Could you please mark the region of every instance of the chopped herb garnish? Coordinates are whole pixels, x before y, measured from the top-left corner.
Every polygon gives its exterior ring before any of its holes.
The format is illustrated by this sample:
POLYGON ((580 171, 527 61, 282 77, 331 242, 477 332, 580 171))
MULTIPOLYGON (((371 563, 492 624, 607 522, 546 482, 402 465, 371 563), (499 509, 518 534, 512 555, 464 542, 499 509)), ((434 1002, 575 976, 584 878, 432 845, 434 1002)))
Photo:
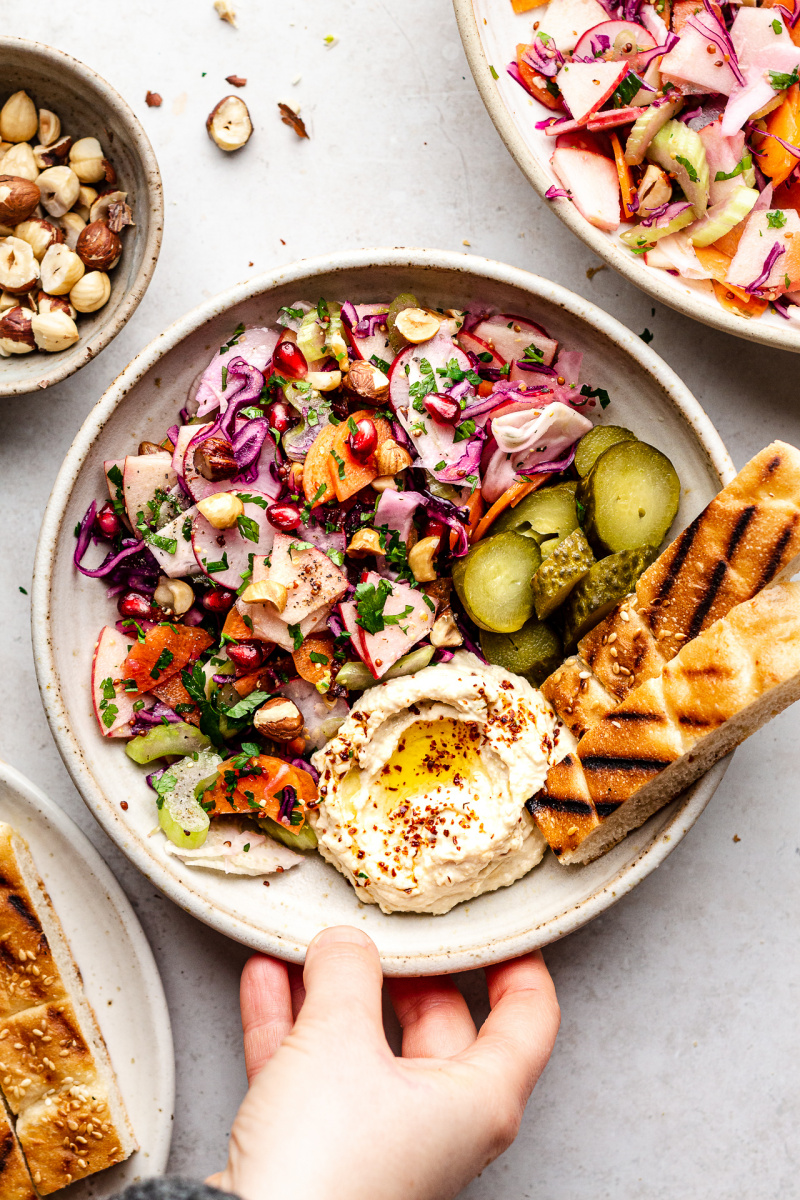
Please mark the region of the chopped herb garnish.
POLYGON ((781 23, 777 18, 771 22, 771 26, 775 34, 779 36, 782 31, 783 27, 781 23))
POLYGON ((144 539, 149 544, 166 552, 174 555, 177 550, 177 539, 164 537, 154 532, 149 532, 144 535, 144 539))
POLYGON ((785 226, 787 222, 786 214, 781 210, 767 211, 767 223, 770 228, 781 228, 785 226))
POLYGON ((329 548, 325 551, 327 555, 334 564, 340 567, 344 565, 345 556, 343 551, 329 548))
POLYGON ((236 492, 243 504, 254 504, 265 510, 268 506, 269 502, 267 498, 261 495, 254 495, 241 492, 236 492))
POLYGON ((798 67, 794 67, 790 74, 773 71, 768 72, 770 79, 771 86, 777 91, 786 90, 799 81, 798 67))
POLYGON ((498 80, 499 77, 497 72, 493 65, 489 64, 490 72, 494 80, 498 80))
POLYGON ((257 522, 253 519, 245 515, 241 515, 237 517, 237 527, 242 537, 254 543, 258 543, 260 536, 260 528, 257 522))
POLYGON ((523 353, 523 360, 528 362, 543 363, 543 351, 534 344, 532 343, 526 347, 523 353))
POLYGON ((716 172, 714 181, 717 182, 728 180, 736 177, 752 167, 752 154, 746 153, 733 170, 728 173, 721 171, 716 172))
POLYGON ((231 337, 220 349, 219 354, 223 354, 237 344, 239 340, 246 330, 243 324, 239 324, 234 331, 231 337))
POLYGON ((191 540, 192 524, 192 518, 186 517, 182 525, 182 536, 185 542, 191 540))
MULTIPOLYGON (((588 398, 594 398, 599 400, 601 408, 605 409, 610 403, 610 398, 607 390, 602 388, 592 389, 587 385, 583 385, 580 390, 580 394, 588 398)), ((651 339, 645 338, 646 341, 651 339)), ((646 330, 645 333, 650 332, 646 330)))
POLYGON ((151 678, 157 680, 163 672, 172 662, 174 658, 174 654, 169 649, 165 648, 161 652, 150 673, 151 678))
POLYGON ((279 309, 279 313, 284 313, 291 318, 295 320, 302 320, 305 314, 302 309, 288 306, 283 306, 279 309))
POLYGON ((476 426, 475 422, 471 417, 462 422, 455 430, 453 440, 455 444, 471 437, 476 431, 476 426))
POLYGON ((317 664, 328 665, 331 660, 325 655, 316 651, 311 651, 310 656, 310 661, 317 664))
POLYGON ((210 562, 203 560, 203 564, 206 570, 210 574, 217 573, 223 571, 227 571, 229 568, 229 564, 227 558, 227 552, 225 551, 220 561, 210 562))
POLYGON ((117 706, 113 704, 109 704, 105 709, 102 715, 102 720, 105 727, 110 729, 114 722, 114 721, 118 714, 118 710, 117 706))
POLYGON ((376 355, 372 355, 369 361, 386 375, 390 369, 390 364, 376 355))
POLYGON ((304 638, 299 624, 289 624, 287 627, 289 633, 293 640, 293 646, 294 650, 299 650, 302 645, 304 638))
POLYGON ((444 368, 437 368, 437 374, 450 380, 455 383, 461 382, 466 380, 474 386, 478 387, 481 381, 478 375, 470 368, 463 370, 459 365, 456 359, 453 358, 449 360, 444 368))
POLYGON ((224 710, 225 717, 233 720, 237 720, 249 715, 262 705, 264 702, 270 698, 270 694, 262 691, 255 691, 239 701, 229 708, 224 710))
POLYGON ((674 156, 676 162, 680 163, 685 169, 691 182, 698 182, 699 178, 697 171, 692 163, 686 158, 679 155, 674 156))
POLYGON ((647 345, 653 341, 654 335, 649 329, 645 328, 643 332, 639 336, 647 345))
POLYGON ((346 465, 344 460, 335 450, 331 449, 330 453, 337 465, 338 475, 340 480, 344 480, 346 471, 346 465))
POLYGON ((221 372, 222 388, 220 389, 224 392, 227 386, 228 370, 227 366, 223 366, 221 372))

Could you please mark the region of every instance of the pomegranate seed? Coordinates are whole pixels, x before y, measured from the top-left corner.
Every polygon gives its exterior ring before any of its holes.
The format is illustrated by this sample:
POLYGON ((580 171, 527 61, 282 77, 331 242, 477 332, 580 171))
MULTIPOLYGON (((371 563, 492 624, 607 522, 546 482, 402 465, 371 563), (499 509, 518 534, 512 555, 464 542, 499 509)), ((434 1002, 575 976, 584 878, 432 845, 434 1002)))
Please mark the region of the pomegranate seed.
POLYGON ((222 588, 217 587, 208 590, 203 596, 201 602, 204 608, 213 613, 223 613, 228 611, 232 606, 236 598, 235 592, 222 588))
POLYGON ((276 401, 269 406, 266 411, 267 418, 271 427, 281 434, 291 428, 295 421, 292 411, 286 403, 280 401, 276 401))
POLYGON ((433 520, 427 522, 424 535, 426 538, 431 537, 437 537, 441 538, 443 536, 445 527, 444 527, 443 523, 433 520))
POLYGON ((265 661, 268 656, 269 648, 262 643, 241 643, 237 645, 228 644, 227 649, 228 657, 234 662, 237 675, 247 674, 258 669, 265 661))
POLYGON ((364 460, 371 456, 377 448, 377 430, 373 421, 367 417, 356 423, 356 431, 349 434, 348 441, 351 451, 356 458, 364 460))
POLYGON ((99 533, 108 538, 112 538, 121 532, 121 522, 114 510, 110 501, 107 501, 99 510, 96 514, 95 519, 95 524, 99 533))
POLYGON ((289 378, 300 379, 305 377, 308 369, 307 362, 303 353, 293 342, 283 341, 276 347, 273 357, 273 368, 275 372, 289 378))
POLYGON ((447 424, 454 424, 462 412, 459 403, 450 397, 440 394, 426 396, 423 402, 426 412, 436 421, 447 424))
POLYGON ((301 514, 297 507, 290 503, 277 503, 268 507, 266 511, 269 522, 276 528, 285 532, 291 532, 301 524, 301 514))
POLYGON ((119 613, 124 617, 140 620, 158 620, 159 610, 146 595, 132 591, 121 594, 117 605, 119 613))

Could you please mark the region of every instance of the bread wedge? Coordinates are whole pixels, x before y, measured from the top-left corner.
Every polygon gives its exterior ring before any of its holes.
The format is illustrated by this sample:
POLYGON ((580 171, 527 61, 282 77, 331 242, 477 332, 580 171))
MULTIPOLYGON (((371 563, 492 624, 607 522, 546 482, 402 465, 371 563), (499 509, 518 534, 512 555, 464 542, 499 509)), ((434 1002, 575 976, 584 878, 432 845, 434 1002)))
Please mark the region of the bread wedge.
POLYGON ((39 1195, 46 1195, 127 1158, 137 1147, 104 1042, 61 925, 25 842, 10 826, 0 823, 0 1082, 7 1105, 16 1118, 16 1135, 39 1195))
POLYGON ((36 1200, 36 1193, 23 1155, 10 1120, 0 1099, 0 1197, 4 1200, 36 1200))
POLYGON ((580 739, 577 749, 549 770, 544 787, 529 803, 533 818, 562 864, 587 863, 603 854, 703 774, 710 766, 800 696, 800 584, 776 584, 736 607, 683 646, 658 677, 642 684, 580 739))
POLYGON ((800 559, 800 451, 786 443, 774 442, 755 456, 641 576, 634 591, 580 641, 573 669, 556 671, 542 685, 543 694, 578 738, 644 681, 657 677, 684 644, 768 585, 792 576, 800 559))

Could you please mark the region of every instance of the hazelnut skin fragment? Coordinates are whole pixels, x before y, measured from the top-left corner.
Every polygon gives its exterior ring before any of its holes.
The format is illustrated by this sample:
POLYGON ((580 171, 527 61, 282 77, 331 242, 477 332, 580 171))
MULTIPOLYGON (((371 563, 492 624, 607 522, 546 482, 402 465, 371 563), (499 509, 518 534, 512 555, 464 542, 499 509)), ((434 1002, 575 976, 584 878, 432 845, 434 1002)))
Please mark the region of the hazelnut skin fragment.
POLYGON ((162 106, 163 100, 162 96, 158 93, 153 92, 148 90, 145 97, 145 101, 148 107, 153 107, 157 108, 162 106))

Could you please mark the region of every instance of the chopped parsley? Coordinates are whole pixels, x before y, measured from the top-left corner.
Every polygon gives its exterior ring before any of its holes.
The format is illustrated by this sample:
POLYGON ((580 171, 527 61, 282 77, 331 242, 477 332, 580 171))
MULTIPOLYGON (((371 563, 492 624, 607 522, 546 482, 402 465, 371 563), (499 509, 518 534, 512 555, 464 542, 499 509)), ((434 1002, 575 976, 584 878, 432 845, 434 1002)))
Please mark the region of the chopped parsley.
POLYGON ((773 31, 776 35, 780 35, 783 29, 781 22, 777 18, 771 22, 771 26, 773 31))
POLYGON ((242 537, 254 543, 258 543, 260 536, 260 528, 257 522, 253 519, 245 515, 241 515, 237 517, 237 527, 242 537))
POLYGON ((344 480, 346 469, 345 461, 335 450, 331 449, 330 453, 337 465, 338 475, 340 480, 344 480))
POLYGON ((236 720, 240 719, 251 714, 267 700, 270 698, 270 694, 262 691, 254 691, 246 697, 242 699, 226 710, 224 714, 226 718, 236 720))
POLYGON ((647 345, 653 341, 654 335, 649 329, 645 328, 643 332, 639 336, 647 345))
POLYGON ((269 502, 267 498, 261 495, 254 495, 241 492, 236 492, 243 504, 254 504, 265 510, 267 509, 269 502))
POLYGON ((329 548, 325 552, 332 562, 339 567, 343 567, 345 556, 343 551, 329 548))
POLYGON ((223 366, 221 372, 222 388, 220 389, 224 392, 227 386, 228 370, 227 366, 223 366))
POLYGON ((714 181, 717 182, 728 180, 736 177, 752 167, 752 154, 746 153, 733 170, 728 173, 721 171, 716 172, 714 181))
POLYGON ((390 364, 376 355, 374 353, 370 358, 370 363, 375 366, 385 374, 388 374, 390 368, 390 364))
POLYGON ((544 358, 543 351, 534 344, 532 343, 523 351, 523 361, 529 362, 542 363, 544 358))
POLYGON ((288 306, 283 306, 279 309, 279 313, 284 313, 292 319, 302 321, 305 314, 302 309, 288 306))
POLYGON ((182 536, 185 542, 191 540, 192 525, 192 521, 191 517, 186 517, 182 525, 182 536))
POLYGON ((311 516, 311 511, 323 497, 327 489, 327 484, 321 483, 313 498, 304 505, 301 511, 301 523, 307 524, 311 516))
POLYGON ((478 386, 481 381, 478 375, 470 368, 465 371, 459 365, 456 359, 453 358, 449 360, 444 368, 437 368, 436 374, 457 383, 466 380, 474 386, 478 386))
POLYGON ((219 354, 223 354, 237 344, 242 335, 244 334, 245 328, 243 324, 239 324, 234 331, 231 337, 220 349, 219 354))
MULTIPOLYGON (((580 390, 580 394, 588 398, 598 399, 602 409, 605 409, 610 403, 610 398, 607 390, 602 388, 592 389, 587 385, 583 385, 580 390)), ((648 338, 644 338, 644 334, 641 336, 647 341, 652 340, 652 333, 648 338)), ((645 334, 650 333, 646 329, 645 334)))
POLYGON ((493 65, 490 64, 489 67, 491 75, 494 80, 498 80, 499 77, 497 72, 493 65))
POLYGON ((355 592, 357 615, 357 623, 369 633, 373 634, 381 632, 388 625, 396 625, 414 611, 413 605, 406 605, 402 613, 390 615, 385 613, 385 604, 393 589, 392 582, 383 578, 378 585, 363 582, 356 585, 355 592))
POLYGON ((323 665, 328 665, 330 661, 329 657, 316 651, 310 651, 310 662, 323 665))
POLYGON ((476 431, 476 426, 475 422, 471 417, 462 422, 455 430, 453 440, 455 444, 471 437, 476 431))
POLYGON ((220 561, 210 562, 203 560, 203 564, 206 570, 210 574, 217 573, 223 571, 227 571, 229 568, 229 564, 227 558, 227 553, 225 550, 220 561))
POLYGON ((152 679, 158 680, 163 672, 172 662, 174 658, 174 654, 168 649, 164 648, 160 654, 150 673, 152 679))
POLYGON ((112 498, 112 504, 115 512, 119 517, 126 518, 126 512, 123 495, 123 477, 121 468, 115 464, 108 470, 107 475, 108 480, 114 485, 115 490, 115 494, 112 498))
POLYGON ((767 223, 769 227, 777 229, 784 227, 787 222, 786 214, 781 210, 767 211, 767 223))
POLYGON ((302 645, 304 638, 299 624, 289 624, 287 627, 289 633, 293 640, 293 647, 295 651, 299 650, 302 645))
POLYGON ((173 538, 167 538, 154 532, 149 532, 144 535, 144 539, 151 545, 164 551, 170 554, 175 554, 177 550, 177 539, 173 538))
POLYGON ((109 677, 101 681, 100 686, 104 700, 113 700, 116 696, 113 680, 109 677))
POLYGON ((790 74, 769 70, 769 75, 771 86, 777 91, 788 89, 799 80, 798 68, 796 65, 790 74))
POLYGON ((675 161, 681 164, 686 171, 690 181, 694 183, 698 182, 699 178, 697 171, 692 163, 686 158, 680 155, 675 155, 675 161))
MULTIPOLYGON (((427 358, 422 358, 419 362, 419 368, 422 378, 411 385, 409 391, 412 401, 416 400, 420 401, 426 396, 437 391, 437 385, 434 370, 427 358)), ((422 411, 415 403, 416 411, 422 411)))
MULTIPOLYGON (((108 704, 102 714, 102 720, 105 727, 110 729, 114 722, 114 721, 118 714, 118 709, 116 705, 108 704)), ((102 704, 100 708, 104 707, 102 704)))

